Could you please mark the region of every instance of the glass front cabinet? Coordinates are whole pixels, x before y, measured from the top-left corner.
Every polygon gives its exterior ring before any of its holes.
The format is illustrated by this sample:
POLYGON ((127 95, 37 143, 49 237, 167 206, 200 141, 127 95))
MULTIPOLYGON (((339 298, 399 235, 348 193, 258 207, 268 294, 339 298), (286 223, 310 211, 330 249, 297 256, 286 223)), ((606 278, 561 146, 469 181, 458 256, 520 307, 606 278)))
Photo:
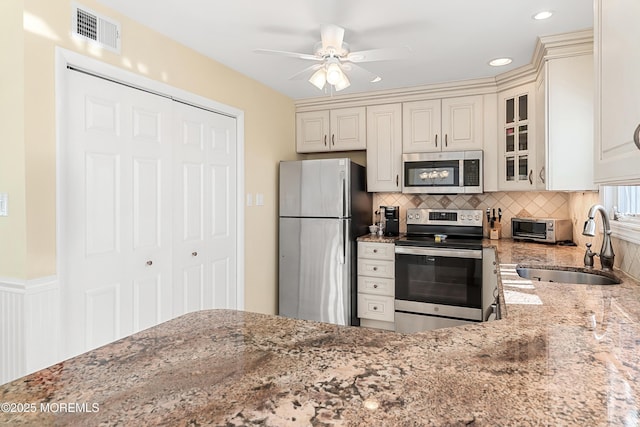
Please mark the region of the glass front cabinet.
POLYGON ((534 123, 533 118, 534 110, 533 106, 534 84, 529 84, 499 93, 499 115, 500 125, 499 187, 503 190, 511 190, 516 189, 520 190, 535 189, 536 181, 534 176, 536 167, 535 160, 535 152, 534 123))

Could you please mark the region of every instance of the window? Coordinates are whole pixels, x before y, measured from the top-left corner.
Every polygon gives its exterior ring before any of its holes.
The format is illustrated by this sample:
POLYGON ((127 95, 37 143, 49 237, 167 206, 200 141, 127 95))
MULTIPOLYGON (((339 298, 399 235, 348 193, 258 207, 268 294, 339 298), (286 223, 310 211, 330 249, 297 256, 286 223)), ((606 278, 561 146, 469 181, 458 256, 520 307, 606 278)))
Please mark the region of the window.
POLYGON ((605 186, 601 188, 601 199, 604 206, 610 214, 612 231, 612 235, 617 238, 640 244, 640 186, 605 186))

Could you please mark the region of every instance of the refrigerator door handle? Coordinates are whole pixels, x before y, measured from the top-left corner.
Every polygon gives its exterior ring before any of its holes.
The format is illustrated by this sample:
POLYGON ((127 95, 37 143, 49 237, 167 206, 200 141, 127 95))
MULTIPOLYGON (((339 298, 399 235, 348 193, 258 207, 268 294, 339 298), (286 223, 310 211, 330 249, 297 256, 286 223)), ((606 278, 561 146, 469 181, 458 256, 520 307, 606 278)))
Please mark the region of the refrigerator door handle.
POLYGON ((347 197, 346 184, 346 180, 343 176, 342 181, 342 203, 343 217, 347 217, 347 197))
POLYGON ((346 246, 347 242, 346 229, 346 222, 344 219, 342 222, 341 244, 342 252, 340 260, 340 264, 346 264, 346 253, 347 251, 346 246))

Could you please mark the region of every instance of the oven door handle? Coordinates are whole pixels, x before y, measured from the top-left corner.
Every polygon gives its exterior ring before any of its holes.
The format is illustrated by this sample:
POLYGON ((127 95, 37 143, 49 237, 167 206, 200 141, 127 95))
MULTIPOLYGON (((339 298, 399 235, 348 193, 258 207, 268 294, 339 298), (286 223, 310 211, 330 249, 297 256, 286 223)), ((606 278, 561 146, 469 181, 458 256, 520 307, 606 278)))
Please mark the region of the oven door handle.
POLYGON ((482 259, 482 250, 462 249, 434 248, 415 247, 397 246, 395 248, 395 254, 418 255, 441 257, 457 258, 478 259, 482 259))

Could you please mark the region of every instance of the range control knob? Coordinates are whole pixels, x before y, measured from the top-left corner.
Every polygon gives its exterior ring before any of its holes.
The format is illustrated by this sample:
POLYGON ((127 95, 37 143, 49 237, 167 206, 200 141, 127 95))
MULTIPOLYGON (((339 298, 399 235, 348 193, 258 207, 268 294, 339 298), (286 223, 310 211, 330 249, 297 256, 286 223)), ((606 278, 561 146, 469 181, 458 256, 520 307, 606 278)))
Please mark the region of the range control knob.
POLYGON ((415 214, 415 218, 418 219, 420 219, 420 214, 415 214))
POLYGON ((411 214, 409 214, 408 217, 408 219, 413 219, 413 215, 411 214))
POLYGON ((463 222, 465 219, 465 215, 460 215, 460 218, 463 222))

